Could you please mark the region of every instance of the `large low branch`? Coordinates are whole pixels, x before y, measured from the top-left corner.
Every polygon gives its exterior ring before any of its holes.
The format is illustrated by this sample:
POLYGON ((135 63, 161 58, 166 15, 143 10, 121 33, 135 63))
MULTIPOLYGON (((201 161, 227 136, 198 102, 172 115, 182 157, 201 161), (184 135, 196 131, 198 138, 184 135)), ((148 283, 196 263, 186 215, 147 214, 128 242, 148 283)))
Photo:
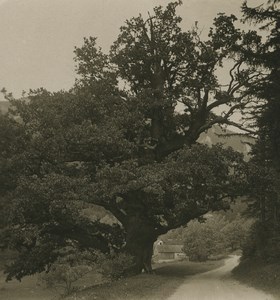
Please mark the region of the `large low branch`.
POLYGON ((190 221, 198 218, 201 217, 206 214, 210 210, 207 208, 203 209, 202 209, 195 214, 194 214, 191 216, 189 216, 178 221, 168 225, 164 227, 164 233, 168 232, 170 230, 178 228, 185 225, 190 221))

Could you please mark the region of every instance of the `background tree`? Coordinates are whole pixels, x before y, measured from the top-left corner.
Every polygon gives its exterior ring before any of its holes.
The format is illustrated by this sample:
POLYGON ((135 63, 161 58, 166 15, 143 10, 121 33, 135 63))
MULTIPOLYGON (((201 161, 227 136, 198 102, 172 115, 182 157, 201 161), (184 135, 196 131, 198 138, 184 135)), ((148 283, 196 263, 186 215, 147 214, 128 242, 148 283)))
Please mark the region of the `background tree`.
POLYGON ((197 220, 189 222, 184 234, 183 238, 184 246, 183 250, 191 261, 205 261, 212 255, 222 255, 228 252, 227 251, 224 241, 224 237, 221 230, 226 224, 225 220, 215 218, 214 221, 210 219, 205 221, 205 223, 201 223, 197 220))
POLYGON ((250 206, 250 212, 258 218, 259 222, 255 227, 253 234, 254 243, 250 242, 248 247, 252 247, 246 254, 255 255, 265 257, 277 257, 280 249, 280 240, 279 236, 280 228, 280 217, 279 213, 280 197, 279 183, 280 161, 280 121, 279 117, 280 113, 279 89, 280 75, 279 54, 280 56, 280 40, 279 29, 280 21, 279 0, 275 1, 270 1, 266 4, 256 8, 248 7, 245 1, 242 7, 245 21, 249 21, 259 25, 261 29, 267 31, 267 36, 262 46, 257 51, 249 53, 248 57, 250 63, 267 70, 267 74, 257 87, 256 85, 253 92, 255 96, 265 101, 258 111, 253 113, 255 117, 258 128, 258 137, 257 142, 253 149, 253 158, 251 162, 249 170, 250 196, 251 201, 250 206))
POLYGON ((243 214, 246 212, 247 206, 243 199, 240 199, 233 204, 232 204, 230 209, 226 211, 215 212, 206 214, 203 219, 190 221, 187 225, 177 229, 169 231, 166 235, 159 237, 168 244, 169 239, 179 241, 184 244, 183 250, 192 261, 204 261, 211 257, 222 257, 242 248, 250 232, 251 227, 254 222, 254 218, 248 218, 243 214))
MULTIPOLYGON (((125 249, 136 257, 134 271, 139 273, 143 268, 150 273, 153 242, 162 234, 208 212, 228 207, 228 200, 244 192, 243 181, 244 162, 241 155, 230 149, 226 150, 219 146, 209 147, 195 144, 200 134, 215 124, 221 124, 241 126, 230 119, 236 110, 246 110, 253 100, 249 91, 250 86, 264 77, 254 66, 243 66, 245 59, 244 50, 258 47, 260 39, 254 32, 244 33, 234 27, 235 16, 218 15, 206 41, 201 40, 198 27, 184 33, 179 25, 181 20, 176 14, 176 8, 181 2, 172 2, 165 9, 159 6, 145 21, 141 16, 127 21, 108 55, 97 49, 95 38, 87 38, 82 48, 75 48, 78 78, 74 87, 68 92, 50 93, 44 90, 31 91, 27 101, 12 100, 14 117, 18 120, 15 125, 26 134, 20 155, 13 149, 9 153, 10 161, 15 162, 19 170, 14 177, 16 189, 11 188, 11 198, 25 208, 23 199, 30 199, 28 186, 33 186, 35 181, 34 192, 49 182, 53 195, 46 199, 45 192, 36 194, 34 203, 47 210, 53 205, 53 199, 59 196, 62 203, 76 201, 100 205, 112 213, 122 225, 125 235, 125 249), (232 61, 228 85, 220 84, 216 71, 228 60, 232 61), (66 182, 65 195, 60 193, 60 183, 66 182), (214 112, 222 105, 226 110, 218 115, 214 112), (25 187, 17 191, 25 181, 25 187)), ((28 223, 29 218, 23 218, 23 223, 28 223)))
POLYGON ((242 7, 245 21, 253 22, 256 24, 260 24, 260 29, 268 32, 267 39, 257 51, 249 52, 249 62, 263 68, 267 69, 268 73, 258 85, 259 86, 254 86, 254 94, 260 99, 266 100, 265 106, 261 106, 260 115, 257 115, 257 124, 259 128, 259 133, 260 139, 265 139, 270 153, 265 154, 278 165, 276 166, 279 170, 280 144, 279 134, 280 130, 279 119, 279 106, 279 94, 280 68, 279 64, 280 42, 280 36, 279 31, 280 21, 279 0, 274 1, 269 1, 267 5, 262 5, 261 7, 253 8, 248 7, 245 1, 242 7))

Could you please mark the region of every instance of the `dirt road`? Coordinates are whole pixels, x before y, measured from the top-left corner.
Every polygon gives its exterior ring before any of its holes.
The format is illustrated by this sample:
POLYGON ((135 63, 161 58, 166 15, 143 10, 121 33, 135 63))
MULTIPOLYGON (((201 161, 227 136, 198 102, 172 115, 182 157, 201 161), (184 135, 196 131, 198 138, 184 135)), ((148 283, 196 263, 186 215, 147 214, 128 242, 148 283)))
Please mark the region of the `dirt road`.
POLYGON ((270 295, 268 295, 261 291, 243 285, 231 278, 230 272, 234 267, 238 265, 239 260, 239 256, 232 256, 225 261, 225 265, 217 269, 204 273, 195 275, 187 279, 168 300, 272 300, 275 298, 270 295))

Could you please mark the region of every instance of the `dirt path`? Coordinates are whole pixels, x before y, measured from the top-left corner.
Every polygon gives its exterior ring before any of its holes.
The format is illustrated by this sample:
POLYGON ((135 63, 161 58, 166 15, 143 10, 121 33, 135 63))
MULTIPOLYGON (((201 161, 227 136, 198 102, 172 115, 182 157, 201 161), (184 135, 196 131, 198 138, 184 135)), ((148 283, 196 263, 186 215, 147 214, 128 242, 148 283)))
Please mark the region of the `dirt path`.
POLYGON ((275 298, 263 292, 247 286, 241 284, 235 280, 231 278, 230 272, 234 267, 238 265, 239 261, 239 256, 232 256, 225 261, 225 265, 217 269, 201 274, 199 274, 187 279, 168 300, 272 300, 275 298))

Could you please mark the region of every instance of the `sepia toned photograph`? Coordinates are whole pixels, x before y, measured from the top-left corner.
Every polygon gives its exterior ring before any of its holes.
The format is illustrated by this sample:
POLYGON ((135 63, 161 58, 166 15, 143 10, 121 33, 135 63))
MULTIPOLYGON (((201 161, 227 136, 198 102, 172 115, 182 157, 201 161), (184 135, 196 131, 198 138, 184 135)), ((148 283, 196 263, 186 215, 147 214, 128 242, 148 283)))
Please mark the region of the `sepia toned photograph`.
POLYGON ((280 300, 280 0, 0 0, 0 300, 280 300))

